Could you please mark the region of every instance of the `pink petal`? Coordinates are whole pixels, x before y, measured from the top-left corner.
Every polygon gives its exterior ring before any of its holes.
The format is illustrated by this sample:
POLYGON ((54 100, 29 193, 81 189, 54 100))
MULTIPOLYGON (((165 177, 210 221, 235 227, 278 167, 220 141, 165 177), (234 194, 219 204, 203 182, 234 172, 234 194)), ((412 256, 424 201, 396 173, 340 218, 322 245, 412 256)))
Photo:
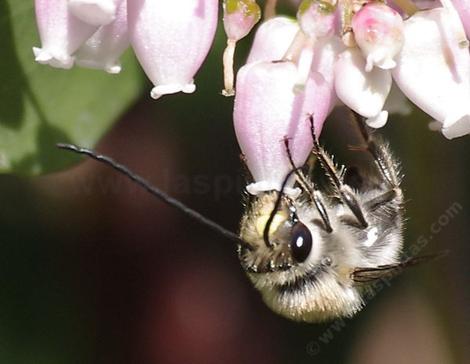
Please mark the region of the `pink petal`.
POLYGON ((405 21, 405 41, 403 49, 397 58, 397 66, 393 71, 394 80, 407 97, 420 108, 442 124, 442 132, 448 138, 453 138, 470 133, 470 54, 463 27, 455 13, 450 8, 437 8, 417 13, 405 21))
POLYGON ((122 1, 126 2, 126 0, 67 0, 69 4, 69 8, 72 14, 84 22, 96 26, 106 25, 115 20, 117 8, 122 1))
POLYGON ((253 27, 259 20, 261 16, 261 9, 254 0, 225 0, 223 3, 224 14, 223 18, 224 28, 228 38, 237 41, 246 36, 250 32, 253 27))
POLYGON ((247 63, 250 63, 258 61, 270 61, 279 60, 283 57, 293 40, 295 36, 300 29, 296 21, 290 19, 285 17, 276 17, 262 23, 257 30, 255 36, 247 61, 247 63))
MULTIPOLYGON (((306 84, 304 91, 297 93, 293 91, 297 76, 297 66, 290 62, 257 62, 246 65, 239 70, 237 77, 237 91, 234 108, 234 125, 238 141, 247 161, 247 165, 255 180, 255 184, 248 187, 249 193, 256 193, 267 190, 275 189, 279 190, 286 176, 292 168, 287 157, 284 141, 285 137, 289 138, 290 146, 294 162, 298 167, 304 164, 312 148, 312 142, 308 118, 309 114, 314 114, 316 134, 320 134, 328 110, 329 100, 317 99, 312 96, 314 84, 313 75, 306 84)), ((293 182, 287 186, 292 187, 293 182)))
POLYGON ((336 2, 334 5, 326 1, 312 1, 306 0, 300 4, 297 14, 297 18, 302 31, 310 37, 317 38, 328 36, 333 34, 336 21, 336 2))
POLYGON ((470 0, 453 0, 452 2, 457 11, 459 15, 466 32, 467 38, 470 38, 470 0))
POLYGON ((35 5, 36 19, 42 46, 42 48, 33 47, 33 51, 35 56, 35 60, 42 64, 48 64, 54 67, 69 69, 73 66, 74 58, 72 55, 97 29, 97 27, 83 22, 76 18, 69 12, 67 2, 63 0, 35 0, 35 5))
POLYGON ((195 89, 193 78, 207 55, 213 40, 217 24, 218 0, 181 0, 177 1, 157 0, 134 0, 128 2, 128 20, 131 44, 145 72, 155 86, 150 94, 154 99, 163 95, 178 92, 193 93, 195 89))
MULTIPOLYGON (((345 49, 344 45, 340 39, 336 37, 325 37, 317 41, 315 45, 313 62, 312 65, 312 71, 317 72, 321 75, 323 80, 322 84, 317 87, 315 93, 317 98, 324 93, 328 93, 329 97, 329 113, 337 103, 335 102, 336 96, 334 85, 334 66, 340 53, 345 49)), ((318 77, 314 78, 318 80, 318 77)))
POLYGON ((335 87, 336 93, 339 99, 350 108, 366 118, 369 125, 373 127, 380 127, 384 125, 387 120, 388 114, 383 108, 386 99, 390 91, 392 82, 391 74, 389 70, 383 70, 375 67, 369 72, 365 72, 365 61, 359 49, 349 48, 341 53, 335 65, 335 87))
POLYGON ((121 69, 119 58, 122 54, 129 46, 129 40, 127 24, 127 2, 122 0, 116 12, 116 17, 114 21, 108 25, 101 27, 78 51, 76 55, 76 64, 82 67, 103 69, 109 73, 119 73, 121 69))
POLYGON ((366 66, 366 71, 370 71, 374 65, 383 69, 390 69, 395 67, 395 63, 394 58, 401 49, 403 45, 403 21, 400 15, 396 11, 384 4, 376 2, 372 2, 362 7, 354 16, 352 20, 352 27, 356 41, 367 61, 366 66))

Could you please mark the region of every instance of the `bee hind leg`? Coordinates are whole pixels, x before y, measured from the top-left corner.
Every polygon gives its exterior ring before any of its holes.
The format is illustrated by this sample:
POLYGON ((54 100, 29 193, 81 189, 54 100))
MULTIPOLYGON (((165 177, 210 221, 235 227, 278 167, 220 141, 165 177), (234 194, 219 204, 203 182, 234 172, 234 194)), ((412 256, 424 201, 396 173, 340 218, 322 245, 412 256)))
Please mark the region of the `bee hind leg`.
POLYGON ((313 148, 312 153, 316 155, 321 166, 332 184, 335 188, 341 201, 346 204, 357 220, 361 228, 365 229, 368 227, 368 223, 365 218, 363 210, 356 196, 356 194, 351 187, 344 183, 341 173, 337 171, 337 169, 332 159, 319 144, 315 131, 313 115, 310 115, 309 120, 310 120, 311 132, 313 143, 313 148))
POLYGON ((351 110, 352 118, 364 143, 364 148, 358 148, 361 149, 365 149, 372 157, 378 169, 383 180, 388 184, 391 189, 399 189, 400 179, 398 171, 398 166, 393 157, 386 143, 385 143, 377 137, 371 135, 370 130, 364 121, 364 118, 355 112, 351 110))

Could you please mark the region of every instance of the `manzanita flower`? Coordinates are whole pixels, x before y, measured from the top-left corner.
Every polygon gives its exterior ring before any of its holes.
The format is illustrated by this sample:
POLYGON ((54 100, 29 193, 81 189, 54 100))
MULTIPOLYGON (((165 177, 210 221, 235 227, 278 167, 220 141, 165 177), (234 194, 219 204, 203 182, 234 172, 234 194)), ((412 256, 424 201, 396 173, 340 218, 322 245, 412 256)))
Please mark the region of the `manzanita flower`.
POLYGON ((392 83, 392 79, 390 71, 374 67, 370 72, 365 72, 365 66, 366 62, 358 48, 349 48, 340 54, 335 65, 335 88, 338 98, 354 111, 367 118, 366 121, 370 127, 381 127, 387 122, 388 114, 383 108, 387 97, 390 91, 392 83))
POLYGON ((78 51, 76 55, 76 61, 77 65, 84 67, 102 69, 109 73, 115 74, 121 72, 121 65, 118 59, 129 46, 129 42, 127 22, 127 1, 122 1, 119 5, 116 14, 115 20, 111 23, 100 28, 78 51))
POLYGON ((286 17, 276 17, 263 22, 257 29, 250 52, 248 56, 247 63, 250 63, 258 61, 276 61, 281 60, 300 29, 296 21, 286 17))
POLYGON ((33 51, 35 56, 35 60, 42 64, 48 64, 54 67, 69 69, 73 66, 74 60, 73 53, 96 31, 98 27, 84 22, 75 17, 69 10, 67 1, 63 0, 35 0, 35 5, 36 19, 42 46, 42 48, 33 47, 33 51))
POLYGON ((335 15, 336 7, 336 0, 303 0, 298 9, 297 16, 300 27, 305 34, 313 38, 318 38, 327 36, 332 34, 336 19, 335 15))
POLYGON ((399 13, 382 3, 376 2, 371 2, 362 7, 352 18, 352 26, 355 40, 366 59, 366 71, 371 72, 373 65, 383 69, 392 69, 396 64, 394 58, 400 51, 403 45, 403 21, 399 13))
POLYGON ((468 39, 469 37, 470 39, 470 0, 453 0, 453 3, 457 11, 458 12, 466 33, 468 39))
POLYGON ((234 94, 233 80, 234 76, 233 71, 233 60, 236 44, 236 42, 246 36, 261 17, 261 10, 255 0, 224 0, 223 5, 224 14, 223 18, 224 28, 227 35, 227 46, 224 52, 223 60, 224 68, 224 85, 225 87, 222 93, 226 96, 233 96, 234 94))
POLYGON ((418 12, 405 21, 405 40, 403 48, 397 58, 397 66, 393 71, 393 77, 400 88, 410 100, 436 120, 442 124, 442 133, 449 139, 470 133, 470 60, 469 43, 467 39, 461 22, 450 1, 442 0, 444 7, 426 11, 418 12))
POLYGON ((315 52, 319 51, 318 44, 332 36, 334 31, 336 20, 336 0, 304 0, 300 5, 297 12, 297 17, 301 30, 294 41, 286 56, 288 58, 295 59, 295 52, 299 52, 298 61, 299 75, 296 88, 302 88, 310 73, 316 71, 313 67, 315 52), (296 49, 299 46, 300 52, 296 49))
POLYGON ((256 23, 258 22, 261 16, 261 10, 255 0, 224 0, 223 5, 224 14, 223 19, 224 28, 228 39, 236 41, 240 40, 248 34, 256 23))
POLYGON ((69 4, 69 8, 73 15, 87 23, 96 26, 106 25, 114 21, 119 3, 123 1, 125 2, 128 0, 67 0, 69 4))
MULTIPOLYGON (((288 60, 280 62, 256 62, 245 65, 239 71, 237 77, 237 90, 234 107, 234 125, 239 144, 255 182, 247 187, 248 192, 254 194, 269 190, 280 190, 284 180, 292 168, 288 158, 284 141, 288 138, 293 160, 297 167, 304 164, 312 148, 312 141, 308 116, 313 113, 315 122, 315 132, 319 136, 328 110, 329 100, 320 100, 310 97, 314 83, 311 77, 307 82, 303 91, 295 93, 294 88, 298 70, 296 65, 288 60)), ((293 180, 284 191, 289 194, 296 193, 292 188, 293 180)))
POLYGON ((196 88, 193 78, 207 55, 213 40, 217 24, 218 0, 181 0, 177 1, 159 0, 133 0, 128 2, 128 22, 131 44, 145 72, 155 86, 151 92, 151 96, 156 99, 163 95, 179 92, 192 93, 196 88))
MULTIPOLYGON (((337 98, 335 90, 334 81, 335 76, 334 71, 335 65, 339 55, 345 48, 341 40, 337 37, 325 37, 316 42, 314 50, 314 54, 311 71, 320 74, 315 79, 320 81, 315 88, 315 95, 318 96, 328 92, 330 101, 329 108, 330 113, 337 102, 337 98)), ((324 99, 326 96, 320 97, 324 99)))

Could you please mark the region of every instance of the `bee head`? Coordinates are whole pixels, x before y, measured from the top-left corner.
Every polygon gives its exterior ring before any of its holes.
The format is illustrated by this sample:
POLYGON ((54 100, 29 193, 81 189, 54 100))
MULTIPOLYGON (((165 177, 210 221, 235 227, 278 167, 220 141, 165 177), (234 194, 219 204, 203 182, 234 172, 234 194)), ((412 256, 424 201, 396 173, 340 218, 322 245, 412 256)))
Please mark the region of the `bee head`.
POLYGON ((261 195, 255 199, 248 212, 242 220, 240 236, 248 245, 240 248, 239 253, 242 264, 247 272, 261 273, 287 271, 297 263, 305 261, 312 249, 312 236, 309 229, 298 218, 295 207, 290 199, 283 195, 276 209, 276 202, 279 197, 277 191, 271 191, 261 195))
POLYGON ((261 293, 266 304, 275 311, 291 319, 307 321, 320 321, 340 316, 349 316, 359 310, 362 304, 360 296, 350 278, 350 265, 342 260, 344 256, 355 256, 347 249, 339 248, 341 237, 334 233, 327 233, 321 226, 314 210, 303 203, 301 198, 292 199, 283 195, 276 207, 279 195, 275 190, 254 197, 241 223, 240 236, 247 245, 239 247, 239 257, 242 266, 255 286, 261 293))

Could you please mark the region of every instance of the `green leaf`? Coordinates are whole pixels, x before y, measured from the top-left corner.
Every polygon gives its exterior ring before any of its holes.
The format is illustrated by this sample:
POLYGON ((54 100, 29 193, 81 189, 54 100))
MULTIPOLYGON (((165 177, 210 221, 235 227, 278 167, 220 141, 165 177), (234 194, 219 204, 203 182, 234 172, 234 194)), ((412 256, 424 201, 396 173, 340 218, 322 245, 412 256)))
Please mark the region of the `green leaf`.
POLYGON ((40 46, 34 15, 33 1, 3 0, 0 4, 0 34, 1 38, 0 57, 0 173, 11 173, 29 175, 36 175, 61 169, 77 161, 70 154, 57 150, 55 146, 56 142, 70 142, 89 147, 93 147, 113 123, 141 94, 144 79, 136 61, 130 51, 122 58, 123 70, 119 75, 111 75, 102 71, 75 68, 71 70, 61 70, 38 64, 34 60, 32 46, 40 46))

